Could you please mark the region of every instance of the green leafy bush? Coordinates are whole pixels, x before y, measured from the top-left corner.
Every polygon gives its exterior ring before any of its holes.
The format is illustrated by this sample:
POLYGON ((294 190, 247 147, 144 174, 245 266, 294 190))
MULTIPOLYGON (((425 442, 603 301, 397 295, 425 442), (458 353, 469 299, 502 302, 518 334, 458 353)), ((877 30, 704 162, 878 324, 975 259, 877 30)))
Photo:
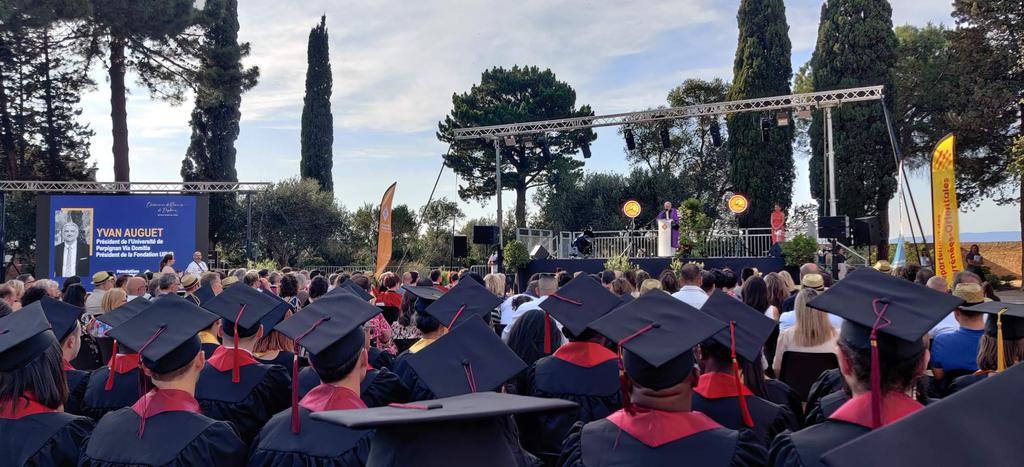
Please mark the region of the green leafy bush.
POLYGON ((527 265, 529 261, 529 253, 525 244, 518 240, 513 240, 506 243, 503 251, 504 255, 503 261, 506 268, 513 271, 518 271, 527 265))
POLYGON ((604 265, 605 269, 616 271, 622 271, 638 269, 638 266, 629 261, 629 258, 624 255, 609 258, 604 265))
POLYGON ((786 265, 791 266, 798 266, 805 263, 814 262, 816 258, 819 247, 816 240, 811 238, 804 234, 799 234, 781 245, 786 265))

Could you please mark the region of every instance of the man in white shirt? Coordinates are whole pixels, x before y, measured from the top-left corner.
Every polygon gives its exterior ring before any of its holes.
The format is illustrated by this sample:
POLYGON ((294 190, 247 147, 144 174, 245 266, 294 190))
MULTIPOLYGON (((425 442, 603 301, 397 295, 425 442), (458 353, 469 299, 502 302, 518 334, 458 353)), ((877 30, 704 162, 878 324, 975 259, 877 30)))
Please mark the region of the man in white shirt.
POLYGON ((125 288, 127 295, 127 301, 130 301, 138 297, 145 296, 147 292, 147 283, 144 277, 133 276, 129 278, 125 284, 125 288))
POLYGON ((680 271, 680 278, 682 282, 682 286, 680 290, 672 294, 673 297, 695 308, 701 309, 709 297, 702 288, 703 279, 701 271, 699 267, 693 264, 685 264, 680 271))
POLYGON ((87 298, 85 302, 85 309, 87 316, 92 317, 103 313, 101 306, 103 297, 107 291, 114 287, 115 277, 105 271, 101 271, 94 274, 92 278, 92 282, 94 286, 94 290, 87 298))
POLYGON ((538 299, 522 304, 517 310, 512 310, 508 320, 503 314, 502 319, 503 323, 507 321, 508 323, 502 332, 502 339, 507 341, 508 335, 516 320, 522 315, 528 311, 535 309, 541 309, 540 304, 544 301, 546 297, 556 292, 558 287, 557 279, 552 275, 546 275, 539 278, 537 288, 537 293, 538 299))
POLYGON ((206 263, 202 259, 202 253, 199 251, 194 251, 192 258, 192 262, 188 265, 186 269, 186 273, 193 275, 195 277, 201 277, 202 273, 208 271, 209 269, 206 263))

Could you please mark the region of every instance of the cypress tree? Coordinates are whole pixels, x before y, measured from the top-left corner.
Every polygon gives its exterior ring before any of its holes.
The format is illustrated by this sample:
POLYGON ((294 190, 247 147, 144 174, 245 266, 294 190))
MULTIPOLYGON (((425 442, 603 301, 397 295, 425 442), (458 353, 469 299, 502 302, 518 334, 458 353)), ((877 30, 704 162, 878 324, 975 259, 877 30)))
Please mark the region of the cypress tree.
POLYGON ((329 58, 328 35, 325 22, 326 18, 322 16, 320 24, 312 29, 309 36, 307 55, 308 66, 306 75, 304 104, 301 120, 301 159, 300 173, 302 178, 314 178, 324 191, 333 191, 332 169, 333 119, 330 106, 330 100, 332 89, 332 77, 329 58))
MULTIPOLYGON (((258 77, 258 68, 242 68, 241 59, 249 54, 249 43, 238 43, 237 0, 207 0, 204 10, 204 19, 207 23, 201 55, 202 68, 197 75, 197 89, 195 106, 190 121, 192 132, 190 143, 182 164, 181 174, 183 181, 237 181, 235 141, 239 133, 241 94, 255 85, 258 77)), ((211 194, 211 212, 218 214, 211 217, 210 236, 215 245, 237 231, 235 222, 238 212, 235 195, 226 193, 211 194)))
MULTIPOLYGON (((817 43, 812 59, 812 74, 815 91, 876 85, 885 85, 885 105, 892 107, 894 95, 894 71, 897 59, 897 41, 892 22, 892 11, 888 0, 829 0, 822 6, 817 43)), ((880 260, 888 257, 888 205, 896 190, 896 169, 882 109, 877 104, 847 104, 832 110, 835 159, 837 213, 853 218, 877 214, 882 225, 881 241, 878 246, 880 260)), ((823 112, 815 112, 810 130, 813 152, 810 164, 811 192, 824 210, 823 174, 823 112)))
MULTIPOLYGON (((785 209, 790 206, 792 199, 792 186, 795 173, 792 151, 793 125, 775 128, 775 118, 770 118, 772 128, 769 132, 769 141, 763 141, 760 119, 774 116, 747 113, 733 115, 728 118, 728 146, 730 154, 729 179, 734 190, 747 196, 750 200, 749 210, 738 219, 740 227, 764 227, 768 225, 773 206, 777 203, 785 209)), ((738 13, 739 37, 734 66, 734 80, 729 95, 730 100, 747 99, 789 94, 792 73, 791 48, 783 0, 742 0, 738 13)))

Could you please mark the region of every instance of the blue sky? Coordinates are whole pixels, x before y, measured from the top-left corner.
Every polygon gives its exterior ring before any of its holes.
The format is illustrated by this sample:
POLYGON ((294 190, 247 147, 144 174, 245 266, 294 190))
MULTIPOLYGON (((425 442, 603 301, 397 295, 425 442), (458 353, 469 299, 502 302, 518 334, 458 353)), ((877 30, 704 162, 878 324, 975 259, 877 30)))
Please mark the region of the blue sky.
MULTIPOLYGON (((667 91, 687 78, 730 78, 737 35, 735 15, 739 1, 698 0, 606 2, 575 0, 523 0, 515 2, 441 0, 425 2, 281 1, 240 0, 240 37, 253 45, 247 64, 261 67, 260 84, 243 97, 241 131, 237 144, 239 178, 246 181, 274 181, 298 175, 299 131, 308 31, 326 12, 334 80, 332 103, 335 122, 334 179, 337 198, 349 208, 377 201, 390 182, 397 181, 396 202, 418 207, 426 201, 446 147, 435 139, 436 124, 450 109, 452 93, 468 91, 487 67, 529 64, 549 68, 576 89, 579 103, 590 104, 598 114, 638 110, 664 104, 667 91)), ((133 181, 176 181, 189 139, 188 118, 193 101, 177 107, 149 99, 144 90, 134 85, 127 105, 133 181)), ((84 118, 96 131, 92 148, 101 181, 113 179, 108 94, 105 75, 96 69, 97 89, 83 96, 84 118)), ((786 2, 795 71, 813 52, 821 1, 791 0, 786 2)), ((951 24, 949 2, 944 0, 893 0, 894 23, 922 25, 930 21, 951 24)), ((974 211, 961 214, 962 231, 1019 230, 1015 207, 999 207, 988 201, 974 211)), ((625 172, 624 144, 613 129, 600 129, 586 170, 625 172)), ((794 194, 797 203, 810 201, 805 159, 799 159, 794 194)), ((912 174, 912 185, 926 224, 928 187, 926 174, 912 174)), ((456 199, 457 179, 449 170, 443 174, 436 195, 456 199)), ((471 217, 494 213, 492 203, 465 202, 462 207, 471 217)), ((506 210, 514 200, 511 192, 505 192, 506 210)))

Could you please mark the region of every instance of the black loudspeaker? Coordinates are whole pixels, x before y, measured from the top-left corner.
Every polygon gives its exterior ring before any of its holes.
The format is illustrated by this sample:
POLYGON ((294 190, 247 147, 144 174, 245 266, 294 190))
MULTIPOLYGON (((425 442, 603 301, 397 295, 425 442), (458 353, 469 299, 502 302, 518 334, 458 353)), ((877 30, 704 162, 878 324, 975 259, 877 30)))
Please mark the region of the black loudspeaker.
POLYGON ((530 258, 533 260, 543 260, 548 258, 551 254, 541 245, 536 245, 530 253, 530 258))
POLYGON ((473 227, 473 244, 493 245, 498 243, 499 231, 497 226, 485 226, 477 225, 473 227))
POLYGON ((849 221, 847 216, 833 216, 829 217, 819 217, 818 222, 818 238, 841 239, 846 239, 850 237, 849 226, 849 221))
POLYGON ((871 246, 877 244, 881 239, 881 224, 878 216, 870 216, 866 217, 856 218, 853 222, 853 242, 855 246, 871 246))
POLYGON ((468 256, 468 246, 467 237, 463 235, 457 235, 453 237, 453 256, 457 258, 464 258, 468 256))

